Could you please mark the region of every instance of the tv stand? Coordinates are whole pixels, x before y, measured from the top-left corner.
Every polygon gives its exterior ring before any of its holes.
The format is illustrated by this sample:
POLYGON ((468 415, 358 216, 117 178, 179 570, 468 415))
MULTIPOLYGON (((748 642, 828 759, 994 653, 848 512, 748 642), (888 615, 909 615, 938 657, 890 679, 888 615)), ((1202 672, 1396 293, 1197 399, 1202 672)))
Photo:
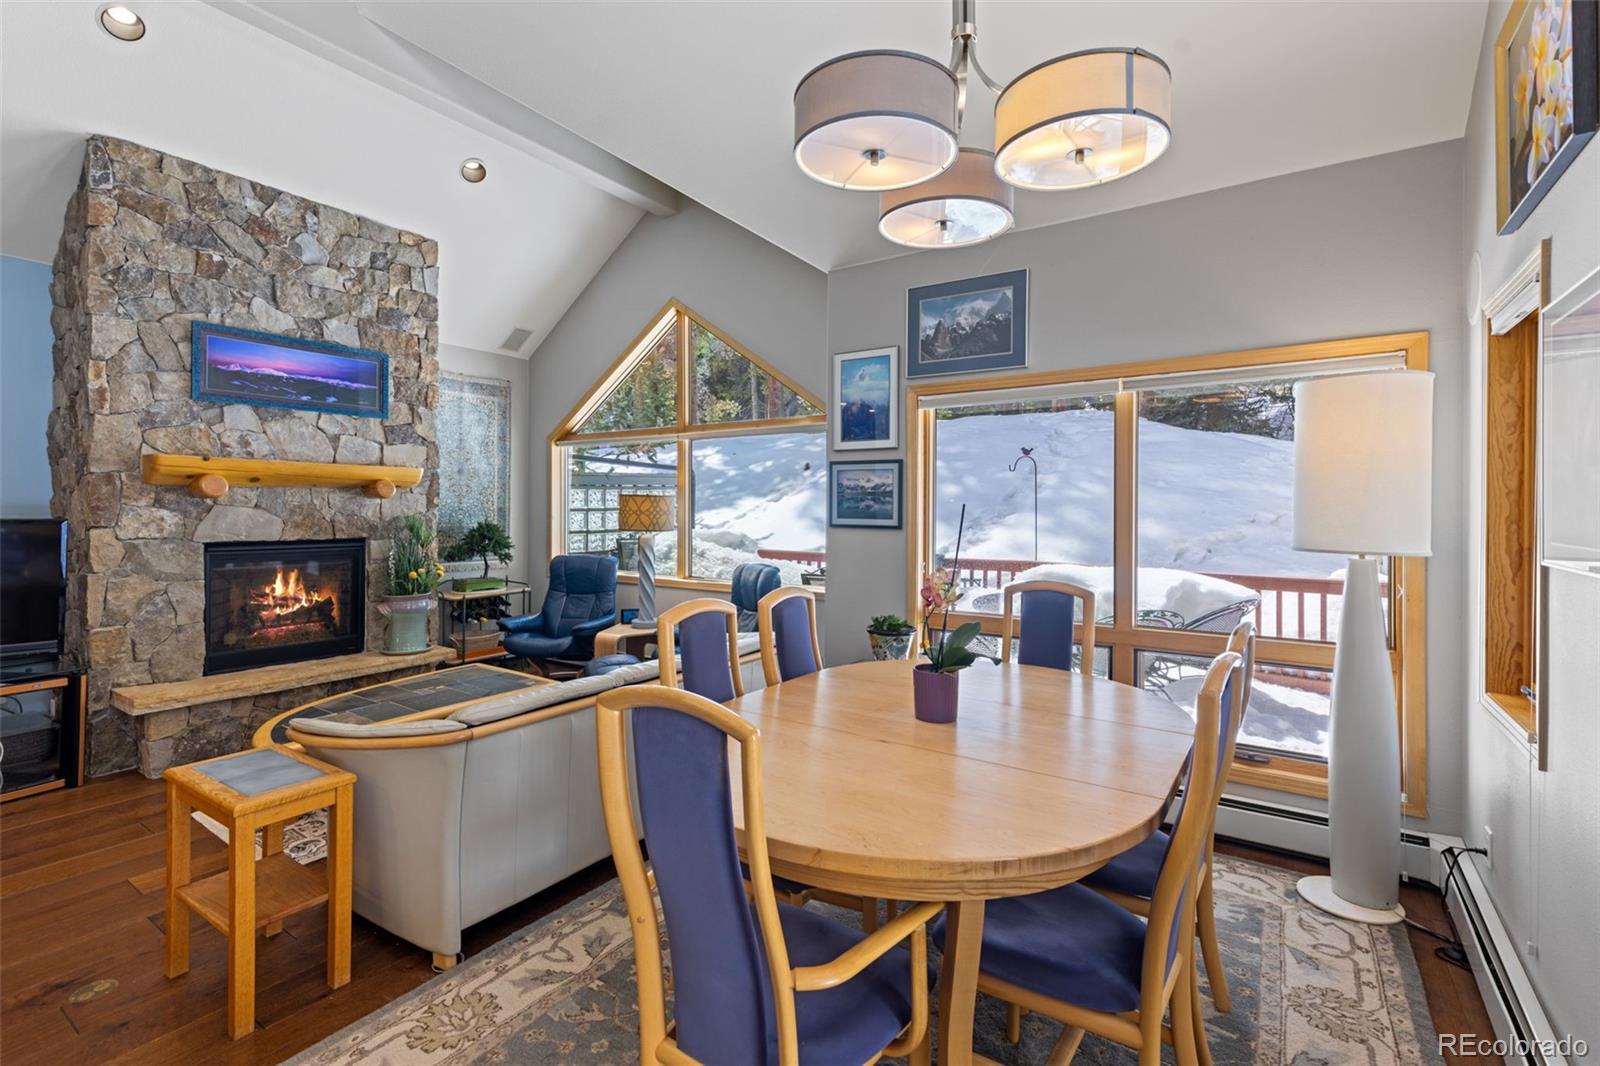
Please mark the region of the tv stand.
POLYGON ((13 676, 11 664, 7 664, 7 679, 0 683, 0 748, 0 803, 52 790, 82 785, 85 777, 87 729, 86 688, 83 674, 58 672, 27 678, 13 676))

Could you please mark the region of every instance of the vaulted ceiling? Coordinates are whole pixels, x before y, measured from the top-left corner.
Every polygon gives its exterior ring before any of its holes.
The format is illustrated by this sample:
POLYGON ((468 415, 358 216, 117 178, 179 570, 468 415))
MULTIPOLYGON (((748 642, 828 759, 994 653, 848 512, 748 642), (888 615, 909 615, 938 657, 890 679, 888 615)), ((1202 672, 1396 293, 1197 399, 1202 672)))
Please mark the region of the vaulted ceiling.
MULTIPOLYGON (((438 238, 441 246, 441 337, 445 343, 528 355, 646 211, 670 214, 680 191, 822 270, 905 253, 876 234, 876 198, 823 187, 804 178, 792 162, 792 95, 797 80, 816 63, 841 52, 881 46, 948 58, 950 7, 941 0, 784 3, 591 0, 585 3, 130 1, 150 25, 146 39, 130 46, 99 30, 95 2, 0 3, 0 252, 37 260, 51 259, 88 132, 127 137, 438 238), (489 180, 472 186, 457 175, 461 160, 476 156, 488 163, 489 180), (510 331, 528 332, 507 350, 510 331)), ((1105 187, 1066 193, 1017 193, 1018 227, 1046 225, 1462 136, 1485 18, 1484 2, 1326 0, 1028 3, 986 0, 979 5, 979 56, 1001 81, 1050 56, 1086 47, 1136 44, 1161 54, 1173 67, 1175 135, 1171 151, 1149 170, 1105 187)), ((990 139, 992 96, 979 86, 969 109, 968 144, 990 139)))

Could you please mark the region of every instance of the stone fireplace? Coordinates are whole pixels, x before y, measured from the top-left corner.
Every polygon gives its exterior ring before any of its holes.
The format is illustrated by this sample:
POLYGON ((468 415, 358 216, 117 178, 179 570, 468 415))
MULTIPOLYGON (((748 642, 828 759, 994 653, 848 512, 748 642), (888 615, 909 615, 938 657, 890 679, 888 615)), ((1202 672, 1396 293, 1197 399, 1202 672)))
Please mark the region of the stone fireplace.
MULTIPOLYGON (((308 634, 330 627, 356 651, 380 649, 385 629, 376 611, 390 534, 405 515, 435 513, 438 460, 433 411, 437 400, 438 246, 430 238, 123 139, 88 137, 78 187, 69 202, 52 282, 55 389, 49 432, 54 514, 69 521, 66 655, 88 675, 90 773, 101 774, 133 767, 155 774, 167 764, 243 748, 259 722, 280 708, 327 693, 328 685, 172 709, 137 721, 112 706, 112 689, 194 680, 243 662, 228 657, 261 649, 211 630, 217 611, 239 622, 240 592, 218 600, 205 579, 223 560, 209 549, 231 545, 280 548, 290 542, 357 541, 366 571, 338 605, 294 605, 289 591, 271 593, 308 634), (387 419, 192 400, 189 338, 196 320, 382 351, 389 360, 390 401, 387 419), (382 500, 348 488, 236 486, 218 501, 142 480, 141 454, 149 453, 420 467, 422 482, 382 500)), ((298 580, 309 581, 314 569, 302 560, 298 580)))
POLYGON ((360 652, 365 649, 366 541, 361 539, 233 544, 219 543, 205 545, 205 674, 360 652))

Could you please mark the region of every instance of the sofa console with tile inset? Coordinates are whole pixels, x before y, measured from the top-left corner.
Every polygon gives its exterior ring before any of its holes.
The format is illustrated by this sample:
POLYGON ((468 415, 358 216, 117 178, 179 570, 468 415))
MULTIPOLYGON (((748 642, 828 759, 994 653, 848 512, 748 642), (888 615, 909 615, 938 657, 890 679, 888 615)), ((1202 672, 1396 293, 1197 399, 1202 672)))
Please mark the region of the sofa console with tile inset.
MULTIPOLYGON (((606 857, 611 852, 599 799, 593 698, 609 688, 657 681, 658 663, 650 660, 559 683, 528 677, 530 684, 452 704, 363 722, 360 708, 312 717, 316 703, 265 723, 254 737, 258 746, 272 743, 274 730, 319 759, 356 773, 354 909, 358 914, 434 954, 436 965, 449 966, 461 951, 461 931, 606 857)), ((745 691, 763 686, 757 634, 748 634, 738 643, 745 691)), ((467 671, 512 672, 475 664, 427 675, 435 684, 467 671)))

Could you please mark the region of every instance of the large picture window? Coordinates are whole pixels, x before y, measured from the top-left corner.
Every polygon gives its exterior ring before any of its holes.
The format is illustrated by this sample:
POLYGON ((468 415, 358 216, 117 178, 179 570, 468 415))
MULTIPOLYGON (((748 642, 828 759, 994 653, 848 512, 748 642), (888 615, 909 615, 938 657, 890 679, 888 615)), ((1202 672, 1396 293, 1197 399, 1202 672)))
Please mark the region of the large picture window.
POLYGON ((741 562, 765 562, 778 566, 789 585, 824 573, 826 518, 826 462, 825 421, 821 401, 675 300, 665 307, 550 437, 552 460, 551 552, 615 554, 625 576, 636 569, 638 533, 622 529, 618 514, 623 495, 673 495, 677 505, 677 529, 655 532, 656 572, 664 584, 719 588, 741 562))
MULTIPOLYGON (((911 573, 953 563, 957 515, 967 507, 959 570, 961 617, 979 621, 992 642, 998 639, 1002 587, 1011 581, 1044 576, 1082 585, 1096 592, 1097 673, 1157 691, 1190 710, 1203 669, 1241 619, 1256 624, 1257 661, 1234 769, 1236 780, 1313 795, 1325 794, 1333 643, 1342 605, 1344 558, 1293 549, 1294 385, 1317 375, 1426 365, 1426 334, 1407 334, 1059 373, 917 383, 910 391, 916 419, 911 468, 911 573)), ((1385 560, 1384 596, 1406 748, 1408 812, 1425 810, 1422 654, 1423 560, 1385 560)))

